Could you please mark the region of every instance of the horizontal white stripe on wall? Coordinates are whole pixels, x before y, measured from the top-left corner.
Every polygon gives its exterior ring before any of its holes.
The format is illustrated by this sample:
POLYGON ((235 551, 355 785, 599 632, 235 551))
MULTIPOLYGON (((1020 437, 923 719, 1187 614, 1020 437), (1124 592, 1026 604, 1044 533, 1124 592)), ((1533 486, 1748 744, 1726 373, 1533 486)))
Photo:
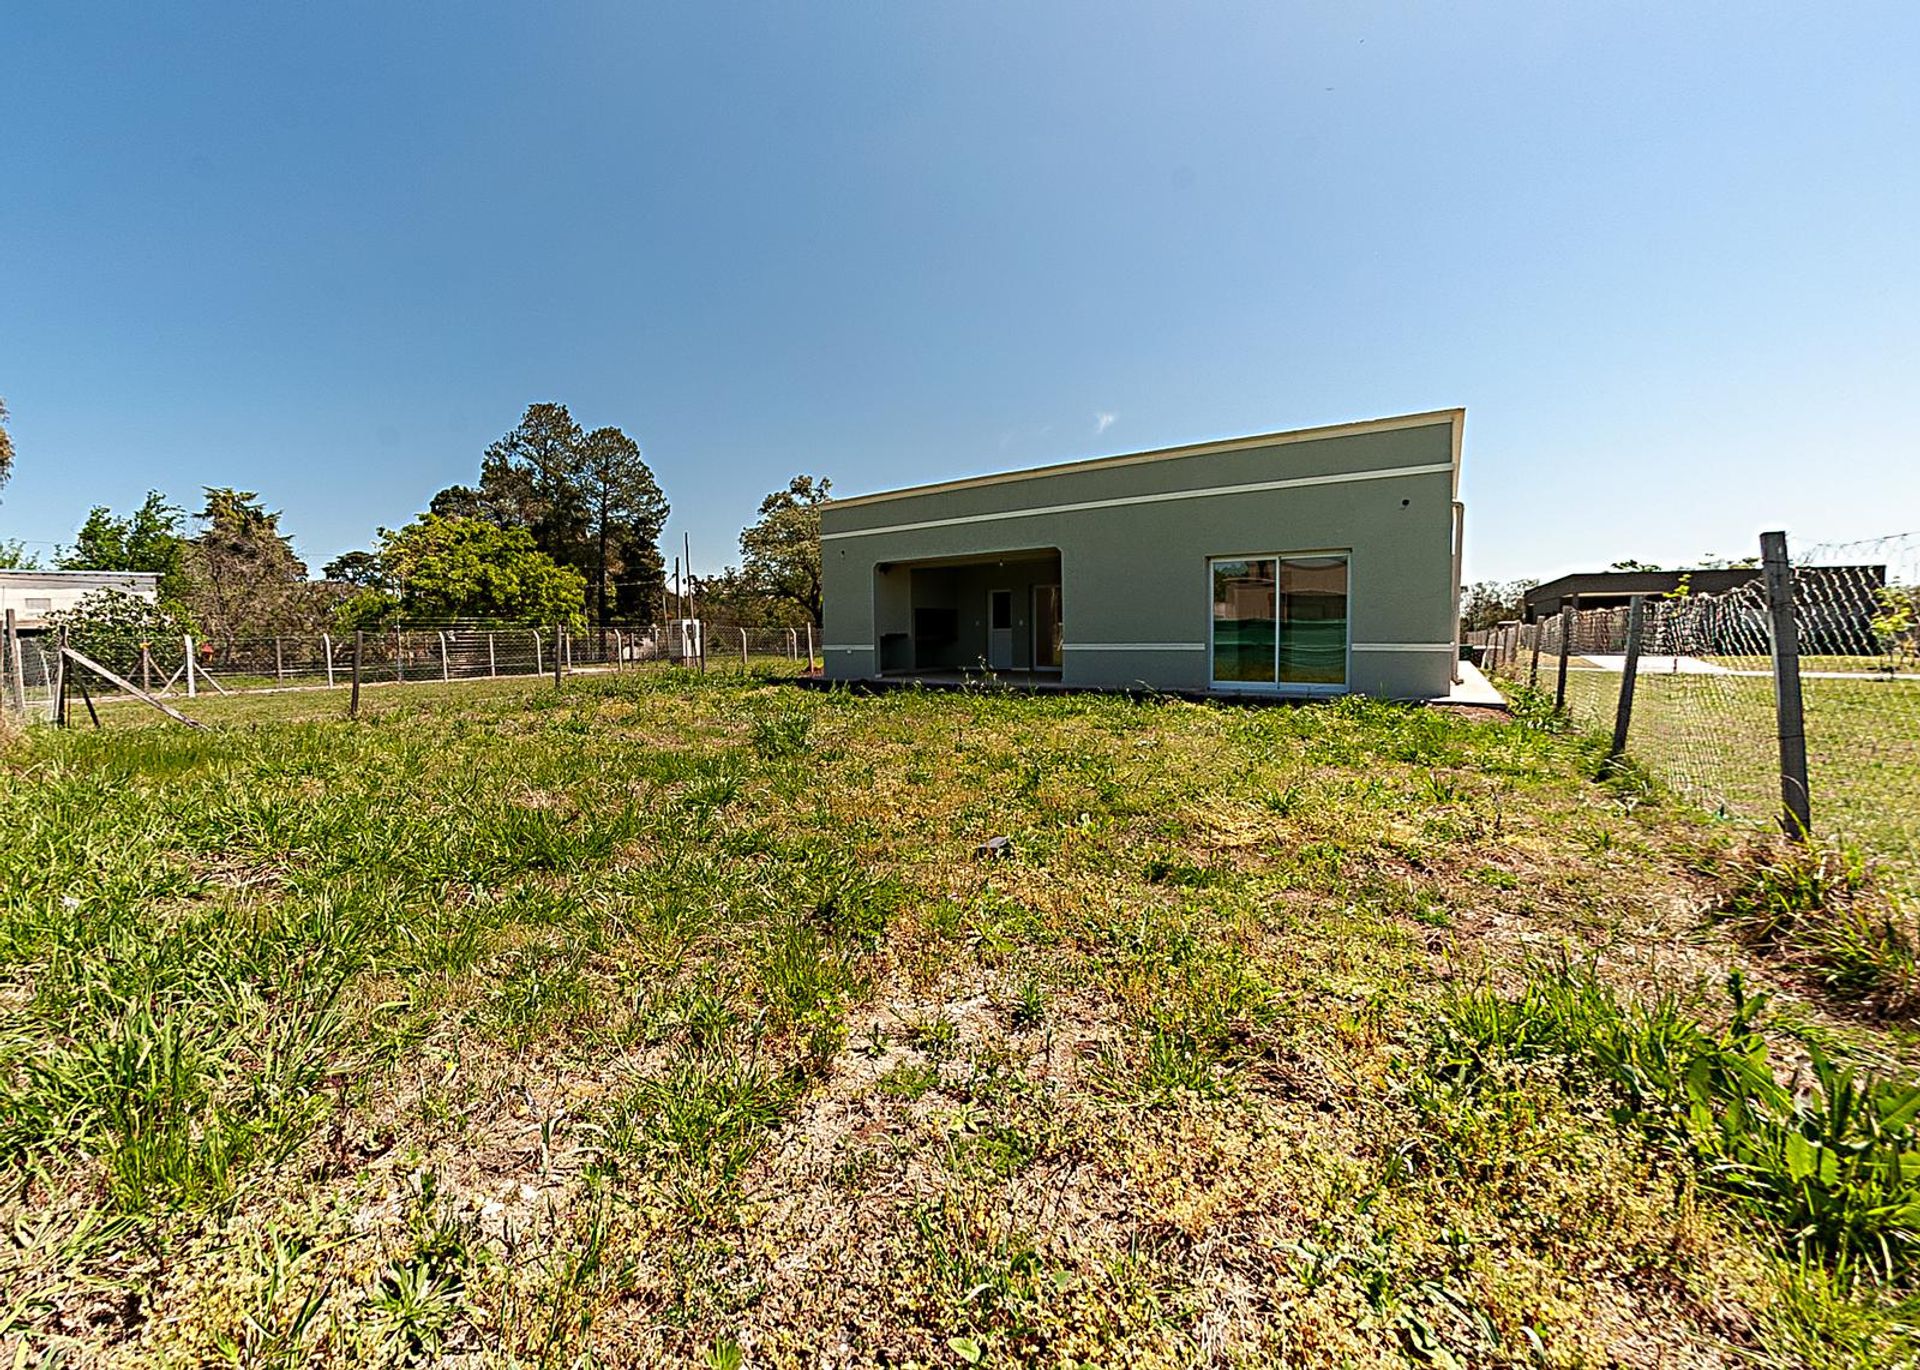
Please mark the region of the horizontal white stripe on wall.
POLYGON ((1063 643, 1063 651, 1098 652, 1136 652, 1167 651, 1172 652, 1205 651, 1205 644, 1198 642, 1183 643, 1063 643))
POLYGON ((1450 642, 1439 643, 1352 643, 1352 650, 1356 652, 1441 652, 1452 653, 1457 650, 1456 645, 1450 642))
POLYGON ((1290 478, 1227 486, 1173 491, 960 516, 822 534, 823 541, 954 526, 1117 507, 1298 488, 1452 472, 1451 462, 1366 471, 1290 478))
POLYGON ((873 650, 872 645, 858 644, 825 644, 821 649, 822 651, 839 652, 869 652, 873 650))

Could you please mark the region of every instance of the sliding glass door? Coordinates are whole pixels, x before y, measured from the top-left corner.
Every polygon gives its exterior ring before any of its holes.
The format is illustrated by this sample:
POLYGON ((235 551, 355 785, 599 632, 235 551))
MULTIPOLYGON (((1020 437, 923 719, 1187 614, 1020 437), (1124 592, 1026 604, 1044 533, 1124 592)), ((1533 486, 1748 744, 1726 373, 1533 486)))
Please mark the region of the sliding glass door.
POLYGON ((1294 692, 1338 692, 1346 687, 1348 646, 1347 558, 1344 554, 1276 555, 1213 559, 1209 564, 1212 594, 1212 682, 1216 687, 1294 692))

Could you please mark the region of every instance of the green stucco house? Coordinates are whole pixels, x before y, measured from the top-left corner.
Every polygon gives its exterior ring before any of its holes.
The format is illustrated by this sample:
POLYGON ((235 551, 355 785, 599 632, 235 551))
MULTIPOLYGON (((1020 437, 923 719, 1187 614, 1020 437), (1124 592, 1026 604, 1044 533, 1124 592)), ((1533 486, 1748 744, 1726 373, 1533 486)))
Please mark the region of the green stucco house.
POLYGON ((1403 699, 1445 698, 1456 678, 1462 508, 1458 495, 1464 410, 1446 410, 1088 460, 836 500, 823 507, 824 671, 829 680, 956 679, 979 672, 1037 685, 1243 695, 1312 695, 1357 692, 1403 699))

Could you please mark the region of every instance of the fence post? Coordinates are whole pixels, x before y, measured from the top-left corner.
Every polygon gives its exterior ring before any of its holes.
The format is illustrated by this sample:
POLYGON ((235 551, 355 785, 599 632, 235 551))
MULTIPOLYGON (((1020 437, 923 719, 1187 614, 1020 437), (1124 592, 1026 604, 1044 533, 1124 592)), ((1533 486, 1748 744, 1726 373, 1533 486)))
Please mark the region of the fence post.
POLYGON ((563 682, 563 648, 561 639, 563 630, 560 626, 556 625, 556 634, 552 653, 554 682, 557 689, 563 682))
POLYGON ((615 655, 612 669, 617 673, 621 670, 625 659, 624 640, 623 633, 616 628, 613 633, 615 655))
POLYGON ((284 684, 284 663, 282 639, 277 636, 273 640, 275 649, 276 667, 276 684, 284 684))
POLYGON ((404 682, 404 648, 402 631, 396 626, 393 631, 395 669, 397 682, 404 682))
POLYGON ((183 635, 183 641, 187 695, 190 699, 197 697, 195 661, 195 646, 192 635, 183 635))
POLYGON ((814 668, 814 642, 812 625, 810 618, 805 626, 807 651, 807 669, 810 674, 814 668))
POLYGON ((742 667, 744 673, 748 668, 748 642, 747 631, 743 627, 738 630, 740 634, 742 667))
POLYGON ((322 639, 327 685, 329 689, 335 686, 335 676, 332 644, 330 634, 322 633, 322 639))
POLYGON ((447 636, 445 630, 439 630, 438 635, 443 676, 443 682, 450 680, 449 660, 447 636))
POLYGON ((1530 625, 1531 647, 1531 657, 1529 673, 1529 687, 1537 689, 1539 682, 1539 672, 1541 649, 1541 620, 1537 619, 1530 625))
POLYGON ((364 631, 356 628, 354 635, 351 678, 351 689, 349 718, 357 718, 360 701, 364 631))
POLYGON ((1611 769, 1623 758, 1627 749, 1638 670, 1644 621, 1644 596, 1635 595, 1630 598, 1627 621, 1625 652, 1614 734, 1606 765, 1611 769))
POLYGON ((535 675, 538 676, 544 673, 541 652, 541 638, 538 629, 531 630, 533 640, 535 675))
POLYGON ((1565 713, 1569 665, 1572 652, 1574 635, 1577 630, 1578 594, 1563 602, 1560 618, 1560 653, 1558 667, 1555 708, 1557 713, 1565 713))
POLYGON ((1781 825, 1790 838, 1805 841, 1811 832, 1810 794, 1797 625, 1794 609, 1792 575, 1785 532, 1762 532, 1761 545, 1765 587, 1771 618, 1771 647, 1783 808, 1781 825))
POLYGON ((148 643, 143 641, 140 645, 140 660, 139 664, 142 690, 151 694, 151 662, 150 647, 148 643))
POLYGON ((497 663, 495 641, 495 635, 493 631, 489 630, 487 637, 488 644, 489 678, 497 677, 497 663))
POLYGON ((22 713, 25 709, 22 664, 16 629, 16 611, 8 607, 4 613, 3 637, 0 641, 0 650, 4 650, 4 659, 0 661, 0 672, 10 672, 5 694, 22 713))

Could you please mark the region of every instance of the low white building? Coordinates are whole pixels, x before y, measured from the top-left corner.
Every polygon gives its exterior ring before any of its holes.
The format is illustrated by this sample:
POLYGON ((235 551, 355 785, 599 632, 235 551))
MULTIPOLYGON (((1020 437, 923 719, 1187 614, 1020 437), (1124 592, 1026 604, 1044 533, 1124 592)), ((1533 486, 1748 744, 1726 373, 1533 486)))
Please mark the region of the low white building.
POLYGON ((38 631, 46 628, 48 615, 72 608, 88 595, 103 588, 131 595, 153 604, 158 598, 158 573, 78 570, 0 570, 0 620, 11 609, 17 631, 38 631))

